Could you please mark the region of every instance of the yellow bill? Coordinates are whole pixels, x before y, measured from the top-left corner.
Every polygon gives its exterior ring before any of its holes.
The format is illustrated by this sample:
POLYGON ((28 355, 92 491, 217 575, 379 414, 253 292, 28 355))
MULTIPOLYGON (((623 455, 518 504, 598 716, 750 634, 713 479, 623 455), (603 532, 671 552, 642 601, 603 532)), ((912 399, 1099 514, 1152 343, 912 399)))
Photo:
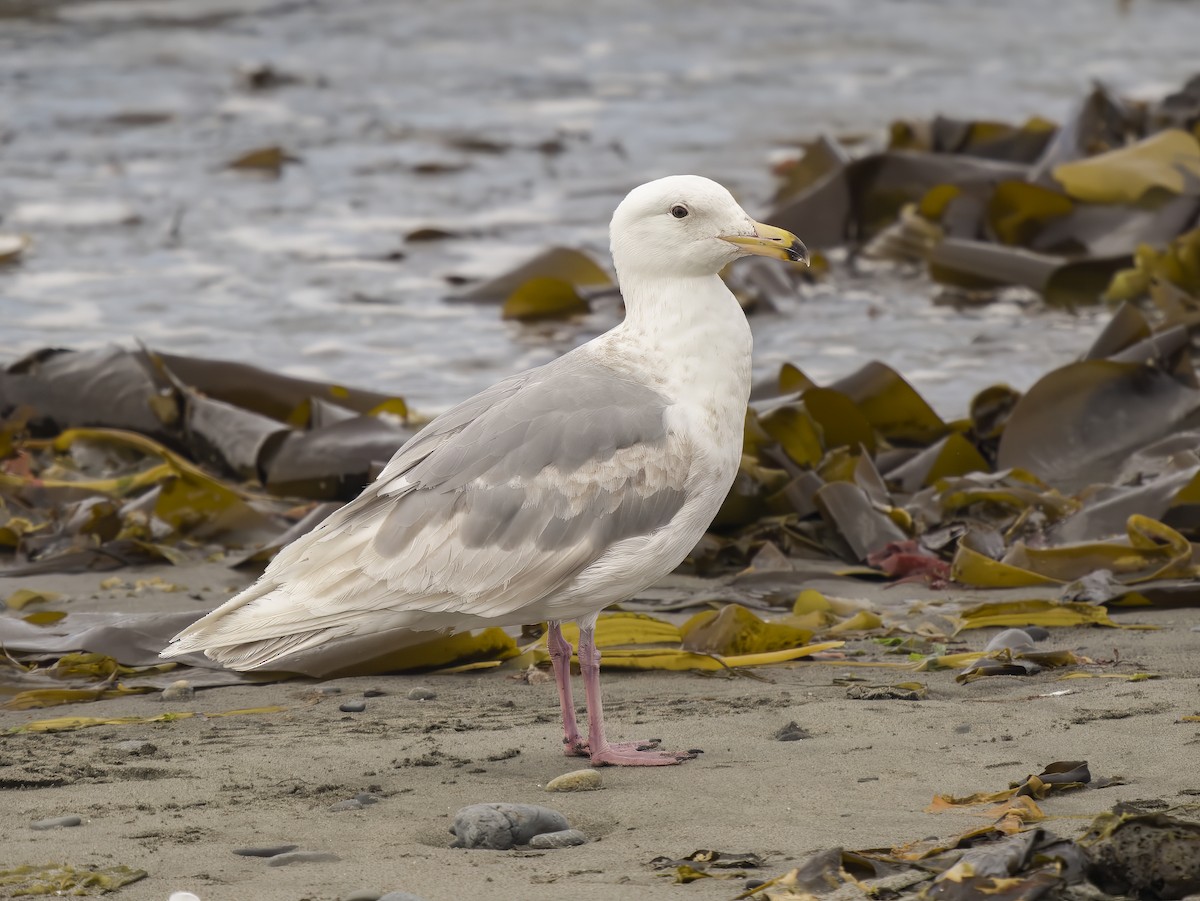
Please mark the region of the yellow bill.
POLYGON ((792 262, 802 262, 809 265, 809 255, 806 247, 795 235, 783 229, 760 223, 754 222, 755 235, 734 235, 722 236, 722 240, 732 243, 744 249, 747 253, 765 256, 792 262))

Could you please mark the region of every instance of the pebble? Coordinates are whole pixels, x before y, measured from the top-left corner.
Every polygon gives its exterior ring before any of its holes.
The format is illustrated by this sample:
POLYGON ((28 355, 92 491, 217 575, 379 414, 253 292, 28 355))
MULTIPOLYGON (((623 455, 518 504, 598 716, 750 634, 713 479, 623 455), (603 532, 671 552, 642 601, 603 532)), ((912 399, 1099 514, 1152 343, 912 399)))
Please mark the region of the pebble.
POLYGON ((413 688, 408 691, 407 696, 408 700, 422 701, 435 699, 437 696, 436 692, 428 688, 419 686, 413 688))
POLYGON ((501 803, 487 803, 467 806, 456 812, 453 826, 450 830, 456 837, 451 847, 507 850, 515 846, 528 844, 533 837, 539 834, 569 830, 569 823, 561 813, 538 805, 501 803))
POLYGON ((174 892, 169 896, 168 901, 202 901, 195 893, 183 891, 181 892, 174 892))
POLYGON ((364 805, 359 801, 355 799, 349 799, 334 803, 328 808, 330 812, 342 812, 350 810, 362 810, 364 805))
POLYGON ((266 858, 273 857, 296 850, 299 846, 295 844, 284 844, 284 845, 265 847, 246 847, 233 849, 233 853, 242 856, 257 857, 266 858))
POLYGON ((326 686, 322 685, 315 688, 315 692, 319 695, 324 696, 330 696, 342 694, 343 690, 341 687, 335 686, 326 686))
POLYGON ((370 792, 360 792, 352 799, 364 806, 374 804, 381 800, 379 796, 370 792))
POLYGON ((81 825, 83 821, 81 816, 75 815, 66 815, 58 817, 50 818, 37 821, 30 824, 30 828, 35 830, 42 831, 65 827, 76 827, 81 825))
POLYGON ((601 774, 595 769, 586 768, 563 774, 549 781, 546 785, 544 790, 548 792, 569 792, 598 790, 602 788, 601 774))
POLYGON ((167 687, 160 693, 160 700, 164 702, 171 702, 183 700, 189 700, 193 698, 196 690, 185 680, 178 680, 167 687))
POLYGON ((573 829, 562 830, 562 831, 540 834, 533 837, 529 843, 532 848, 541 849, 554 849, 581 845, 587 843, 587 838, 581 831, 573 829))
POLYGON ((365 701, 349 701, 339 705, 339 711, 347 713, 359 713, 365 711, 366 707, 365 701))
POLYGON ((157 748, 152 742, 137 739, 118 742, 116 748, 121 751, 134 756, 149 756, 157 752, 157 748))
POLYGON ((811 734, 794 721, 792 721, 780 728, 773 734, 773 738, 780 741, 794 741, 812 738, 811 734))
POLYGON ((385 690, 379 689, 368 689, 363 692, 363 698, 371 698, 384 696, 388 694, 385 690))
POLYGON ((361 889, 341 897, 340 901, 378 901, 382 897, 380 892, 375 890, 361 889))
POLYGON ((272 857, 267 861, 267 865, 273 867, 289 866, 294 864, 328 862, 341 861, 340 857, 333 852, 319 851, 291 851, 272 857))

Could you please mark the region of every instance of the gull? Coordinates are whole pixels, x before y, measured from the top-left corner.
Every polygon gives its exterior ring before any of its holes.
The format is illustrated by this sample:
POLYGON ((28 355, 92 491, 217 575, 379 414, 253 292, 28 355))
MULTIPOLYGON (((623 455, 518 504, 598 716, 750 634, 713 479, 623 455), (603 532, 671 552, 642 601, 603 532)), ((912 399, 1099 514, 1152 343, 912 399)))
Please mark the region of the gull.
POLYGON ((321 677, 374 658, 403 659, 403 648, 446 632, 544 622, 562 710, 565 754, 588 757, 593 765, 667 765, 690 759, 695 753, 660 750, 657 741, 612 743, 606 739, 594 632, 599 612, 656 582, 681 564, 716 516, 738 472, 751 378, 752 331, 739 304, 718 274, 730 263, 748 253, 807 264, 807 250, 794 234, 752 220, 724 187, 706 178, 679 174, 632 189, 615 211, 610 228, 611 252, 627 314, 620 325, 545 365, 509 377, 437 417, 397 451, 379 477, 352 501, 278 553, 257 582, 174 637, 162 657, 199 651, 232 670, 292 671, 321 677), (573 620, 579 624, 578 657, 587 706, 587 737, 576 722, 570 667, 572 649, 560 626, 573 620))

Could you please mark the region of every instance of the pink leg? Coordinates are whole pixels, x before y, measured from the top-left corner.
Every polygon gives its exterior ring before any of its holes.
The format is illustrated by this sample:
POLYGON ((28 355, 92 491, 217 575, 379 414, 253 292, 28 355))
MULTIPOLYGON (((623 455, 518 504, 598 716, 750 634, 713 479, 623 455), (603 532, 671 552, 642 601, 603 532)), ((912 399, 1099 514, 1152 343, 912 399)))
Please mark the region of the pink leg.
POLYGON ((602 705, 599 680, 600 653, 596 647, 594 637, 594 627, 585 627, 581 625, 578 652, 581 670, 584 678, 588 715, 590 760, 595 765, 626 765, 647 766, 676 764, 695 757, 692 752, 671 752, 657 750, 657 742, 609 744, 605 737, 602 705))
POLYGON ((575 715, 570 682, 570 663, 572 652, 571 645, 562 634, 560 624, 556 622, 550 622, 548 627, 547 642, 560 698, 564 735, 563 741, 564 753, 568 756, 588 756, 587 745, 579 731, 575 715))

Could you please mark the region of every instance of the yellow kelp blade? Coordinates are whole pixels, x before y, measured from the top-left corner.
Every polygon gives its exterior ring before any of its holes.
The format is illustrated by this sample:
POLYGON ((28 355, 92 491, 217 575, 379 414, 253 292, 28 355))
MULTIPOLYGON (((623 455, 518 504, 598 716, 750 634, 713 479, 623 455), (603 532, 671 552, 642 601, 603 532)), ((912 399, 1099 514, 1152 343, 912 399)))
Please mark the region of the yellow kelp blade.
POLYGON ((59 593, 25 588, 21 588, 11 593, 5 600, 5 604, 9 610, 20 611, 30 604, 39 603, 53 603, 62 599, 63 595, 59 593))
POLYGON ((178 712, 170 712, 151 717, 131 716, 111 718, 91 717, 65 717, 36 721, 12 727, 5 731, 9 734, 62 732, 107 725, 121 725, 169 722, 201 716, 205 718, 214 718, 277 713, 286 711, 288 707, 276 705, 254 708, 245 708, 226 711, 200 714, 192 711, 178 712))
POLYGON ((981 588, 1005 588, 1026 587, 1061 584, 1056 580, 1026 569, 993 559, 960 543, 951 564, 951 580, 959 584, 981 588))
POLYGON ((91 689, 38 689, 25 691, 14 695, 0 707, 10 710, 24 710, 45 708, 64 704, 86 702, 116 698, 136 694, 149 693, 158 690, 149 686, 135 687, 131 688, 121 685, 114 687, 102 687, 91 689))
POLYGON ((1067 582, 1080 578, 1100 569, 1107 569, 1127 583, 1166 578, 1189 578, 1197 573, 1191 564, 1192 546, 1183 535, 1163 523, 1135 513, 1127 521, 1127 542, 1092 542, 1046 548, 1034 548, 1018 544, 1005 556, 1006 563, 1059 582, 1067 582))
POLYGON ((830 641, 787 650, 725 657, 695 653, 676 649, 613 649, 603 655, 602 667, 606 669, 687 671, 702 671, 715 672, 731 668, 765 665, 794 661, 806 656, 843 646, 844 642, 830 641))
MULTIPOLYGON (((623 612, 601 614, 597 622, 595 636, 597 648, 607 648, 631 645, 660 644, 679 644, 683 637, 679 628, 672 624, 649 615, 623 612)), ((561 632, 573 648, 578 646, 579 630, 576 623, 563 623, 561 632)), ((539 645, 545 646, 545 635, 539 645)))
POLYGON ((786 623, 765 621, 740 604, 727 604, 718 611, 701 611, 690 618, 680 629, 684 650, 721 655, 760 653, 790 649, 804 644, 812 638, 813 631, 786 623))
POLYGON ((201 714, 206 718, 213 718, 276 713, 285 711, 289 708, 279 705, 272 705, 263 707, 251 708, 243 708, 226 711, 201 714))
POLYGON ((466 632, 437 637, 369 660, 360 661, 337 671, 334 675, 338 677, 384 673, 436 670, 484 661, 504 661, 519 654, 515 640, 501 628, 491 626, 476 633, 466 632))
POLYGON ((851 632, 868 631, 883 628, 883 622, 879 614, 866 610, 860 610, 843 621, 839 622, 825 630, 826 634, 839 635, 851 632))
POLYGON ((1122 627, 1109 617, 1104 607, 1080 602, 1060 602, 1039 599, 986 603, 962 611, 963 629, 985 628, 998 626, 1013 627, 1033 626, 1054 627, 1065 627, 1083 625, 1097 625, 1118 628, 1122 627))
POLYGON ((191 718, 198 714, 192 712, 172 712, 150 717, 130 716, 113 718, 69 716, 36 721, 12 727, 5 731, 9 734, 36 733, 49 733, 71 731, 98 726, 155 723, 191 718))

